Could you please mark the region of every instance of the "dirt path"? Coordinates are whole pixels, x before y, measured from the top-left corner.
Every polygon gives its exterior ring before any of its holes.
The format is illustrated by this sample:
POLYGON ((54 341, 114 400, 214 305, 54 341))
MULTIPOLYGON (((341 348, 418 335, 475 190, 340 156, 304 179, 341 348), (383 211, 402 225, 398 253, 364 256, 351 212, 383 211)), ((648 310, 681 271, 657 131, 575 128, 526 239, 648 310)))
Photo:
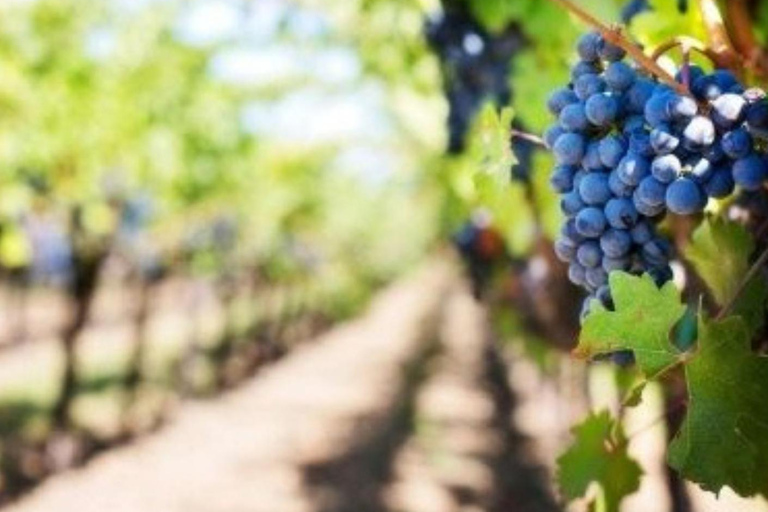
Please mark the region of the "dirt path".
MULTIPOLYGON (((386 291, 376 300, 366 316, 332 332, 264 372, 242 388, 218 400, 184 407, 176 420, 159 434, 96 458, 87 467, 53 478, 7 511, 146 512, 201 512, 228 511, 274 512, 312 510, 326 502, 332 505, 335 496, 322 484, 328 461, 335 459, 353 440, 366 440, 380 451, 381 441, 391 430, 387 425, 407 388, 417 377, 408 373, 426 353, 445 289, 456 274, 448 265, 436 264, 415 277, 386 291)), ((361 480, 375 483, 387 468, 375 468, 361 480)), ((384 454, 374 460, 388 460, 384 454)))
POLYGON ((512 422, 516 398, 507 384, 505 367, 487 329, 488 323, 484 312, 463 285, 455 286, 447 299, 439 334, 439 352, 433 361, 432 374, 416 396, 416 428, 413 436, 396 458, 396 478, 388 493, 391 510, 407 512, 464 512, 477 511, 500 512, 546 512, 559 510, 548 492, 545 472, 531 456, 527 440, 518 432, 512 422))

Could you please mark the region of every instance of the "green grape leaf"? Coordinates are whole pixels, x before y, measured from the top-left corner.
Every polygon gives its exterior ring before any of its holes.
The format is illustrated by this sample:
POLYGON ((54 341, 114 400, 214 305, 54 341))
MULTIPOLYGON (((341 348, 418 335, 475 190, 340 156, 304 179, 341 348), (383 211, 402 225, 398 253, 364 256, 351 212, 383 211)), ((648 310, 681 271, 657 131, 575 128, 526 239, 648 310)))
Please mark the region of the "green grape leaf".
POLYGON ((511 147, 510 128, 514 114, 512 108, 505 108, 499 113, 492 104, 487 103, 480 113, 472 131, 472 142, 471 153, 478 162, 478 167, 486 174, 491 176, 498 185, 508 185, 512 166, 517 163, 511 147))
POLYGON ((584 322, 575 354, 584 357, 624 350, 633 350, 639 368, 647 377, 651 377, 673 364, 679 359, 680 353, 670 340, 670 335, 678 320, 684 315, 686 308, 681 302, 679 292, 671 281, 659 289, 649 275, 635 276, 620 272, 612 272, 610 276, 610 287, 615 307, 613 312, 609 311, 594 300, 592 311, 587 317, 584 322))
MULTIPOLYGON (((740 285, 750 268, 749 258, 755 248, 752 238, 746 229, 738 223, 717 217, 710 217, 693 233, 692 242, 684 252, 685 257, 692 263, 697 273, 705 281, 717 303, 722 306, 730 302, 737 292, 740 285)), ((732 310, 733 314, 743 316, 749 326, 756 330, 762 326, 766 299, 768 299, 768 285, 763 279, 752 279, 737 300, 732 310)))
POLYGON ((682 34, 701 40, 707 41, 707 34, 702 21, 700 10, 694 5, 689 5, 687 12, 681 13, 677 7, 677 2, 666 0, 651 0, 651 9, 643 12, 634 17, 629 27, 632 33, 645 48, 655 48, 661 44, 671 40, 682 34))
POLYGON ((599 485, 601 489, 606 512, 618 512, 621 499, 635 492, 639 488, 642 471, 639 465, 627 454, 627 441, 622 428, 610 415, 608 411, 589 415, 583 422, 572 429, 575 439, 571 447, 557 459, 557 479, 562 495, 570 501, 584 496, 592 483, 599 485))
POLYGON ((768 393, 768 358, 755 355, 751 350, 749 330, 743 319, 735 316, 719 322, 699 320, 699 339, 697 351, 685 366, 685 372, 689 398, 687 417, 669 448, 669 463, 686 478, 697 483, 707 490, 717 492, 724 486, 728 486, 742 496, 749 496, 760 493, 768 496, 768 409, 765 405, 765 398, 768 393))
POLYGON ((468 3, 475 17, 479 20, 482 25, 492 31, 498 31, 504 28, 512 19, 517 12, 514 6, 515 2, 510 2, 506 0, 482 0, 468 3))

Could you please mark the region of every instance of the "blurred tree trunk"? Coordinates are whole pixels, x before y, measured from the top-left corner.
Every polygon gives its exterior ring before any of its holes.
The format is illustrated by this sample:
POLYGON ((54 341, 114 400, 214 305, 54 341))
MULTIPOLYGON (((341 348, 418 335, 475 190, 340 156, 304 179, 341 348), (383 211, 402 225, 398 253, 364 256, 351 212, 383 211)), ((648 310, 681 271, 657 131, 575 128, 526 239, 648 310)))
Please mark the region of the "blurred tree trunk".
POLYGON ((73 260, 73 275, 72 282, 68 291, 72 309, 70 313, 68 323, 63 332, 62 341, 65 357, 65 367, 62 385, 54 406, 52 416, 54 426, 58 429, 64 429, 70 426, 69 410, 76 394, 76 350, 77 342, 89 318, 102 267, 108 253, 106 245, 88 250, 76 251, 73 260))
POLYGON ((140 271, 135 274, 136 288, 136 307, 133 320, 134 326, 134 340, 124 384, 125 394, 125 402, 123 414, 123 431, 128 432, 135 430, 136 424, 134 414, 136 405, 138 401, 138 390, 143 377, 143 367, 146 355, 147 344, 149 340, 148 326, 149 322, 152 300, 162 280, 159 276, 145 276, 140 271))
POLYGON ((235 320, 233 312, 237 297, 238 287, 236 277, 229 272, 225 272, 218 280, 218 294, 221 301, 224 318, 224 324, 221 336, 218 344, 213 353, 213 361, 216 372, 216 384, 218 389, 222 389, 230 386, 233 382, 233 375, 230 375, 230 365, 228 364, 234 355, 236 338, 235 320))

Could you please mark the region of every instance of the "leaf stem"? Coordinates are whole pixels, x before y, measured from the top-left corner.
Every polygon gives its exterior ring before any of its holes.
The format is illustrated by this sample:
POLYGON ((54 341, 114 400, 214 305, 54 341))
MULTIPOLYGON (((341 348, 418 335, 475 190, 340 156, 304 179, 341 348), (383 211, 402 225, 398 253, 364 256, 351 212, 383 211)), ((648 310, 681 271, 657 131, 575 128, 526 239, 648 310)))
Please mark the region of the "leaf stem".
POLYGON ((749 283, 757 274, 768 261, 768 249, 767 247, 751 267, 740 283, 739 286, 733 295, 729 300, 722 308, 715 318, 715 320, 721 320, 730 313, 737 301, 743 293, 749 283))
POLYGON ((598 31, 606 41, 625 50, 636 63, 641 67, 675 89, 678 93, 691 96, 689 90, 683 85, 678 82, 665 70, 655 61, 645 54, 642 49, 627 39, 622 33, 620 27, 610 27, 597 19, 585 10, 576 4, 571 0, 549 0, 564 8, 598 31))

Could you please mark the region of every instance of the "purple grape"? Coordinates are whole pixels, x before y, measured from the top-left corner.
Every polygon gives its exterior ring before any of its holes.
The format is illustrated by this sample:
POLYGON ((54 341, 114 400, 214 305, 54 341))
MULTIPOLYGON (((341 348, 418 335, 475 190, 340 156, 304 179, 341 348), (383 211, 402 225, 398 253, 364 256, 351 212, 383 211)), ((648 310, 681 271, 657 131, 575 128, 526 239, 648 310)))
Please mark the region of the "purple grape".
POLYGON ((638 221, 638 213, 632 201, 626 198, 615 198, 608 201, 605 207, 605 213, 604 217, 610 226, 617 229, 630 229, 638 221))
POLYGON ((578 165, 583 157, 586 147, 584 136, 574 133, 564 133, 556 140, 553 148, 553 152, 558 163, 568 165, 578 165))
POLYGON ((663 183, 670 183, 678 177, 682 169, 682 166, 677 156, 673 155, 664 155, 654 159, 651 165, 651 172, 654 178, 663 183))
POLYGON ((768 170, 765 158, 752 153, 752 155, 738 160, 733 164, 732 171, 735 184, 746 190, 759 190, 768 176, 768 170))
POLYGON ((586 102, 585 111, 587 119, 593 124, 600 127, 605 127, 610 125, 616 120, 620 110, 620 106, 615 95, 608 93, 602 93, 591 96, 586 102))
POLYGON ((564 129, 572 132, 585 131, 589 126, 589 120, 587 116, 584 104, 580 103, 576 103, 565 106, 560 113, 559 120, 560 126, 564 129))
POLYGON ((608 183, 608 174, 604 173, 590 173, 583 178, 579 185, 579 193, 583 202, 589 205, 601 205, 606 203, 612 196, 608 183))
POLYGON ((598 151, 601 163, 608 168, 615 168, 619 163, 627 151, 628 144, 623 136, 612 134, 607 136, 600 141, 598 151))
POLYGON ((610 63, 605 71, 605 82, 614 92, 623 92, 629 89, 634 84, 636 77, 635 71, 625 63, 620 61, 610 63))
POLYGON ((694 181, 685 177, 681 177, 670 184, 667 189, 666 196, 666 204, 668 209, 674 213, 681 215, 688 215, 700 212, 703 209, 704 195, 699 185, 694 181))
POLYGON ((632 239, 627 230, 615 229, 611 228, 604 233, 600 239, 600 247, 605 255, 612 258, 619 258, 628 254, 632 245, 632 239))
POLYGON ((583 236, 589 238, 594 238, 598 237, 604 232, 607 223, 605 214, 604 214, 602 209, 595 207, 587 207, 578 212, 575 218, 575 224, 577 232, 583 236))
POLYGON ((585 268, 591 268, 600 265, 603 257, 602 251, 598 242, 593 240, 589 240, 581 244, 578 248, 576 254, 576 261, 585 268))
POLYGON ((628 153, 621 161, 617 169, 617 174, 622 181, 628 185, 637 186, 643 178, 650 173, 650 165, 647 159, 634 153, 628 153))
MULTIPOLYGON (((730 158, 736 160, 747 157, 752 152, 753 142, 749 132, 744 128, 737 128, 735 130, 725 133, 722 139, 721 146, 724 153, 730 158)), ((726 96, 725 95, 720 97, 722 98, 726 96)))

